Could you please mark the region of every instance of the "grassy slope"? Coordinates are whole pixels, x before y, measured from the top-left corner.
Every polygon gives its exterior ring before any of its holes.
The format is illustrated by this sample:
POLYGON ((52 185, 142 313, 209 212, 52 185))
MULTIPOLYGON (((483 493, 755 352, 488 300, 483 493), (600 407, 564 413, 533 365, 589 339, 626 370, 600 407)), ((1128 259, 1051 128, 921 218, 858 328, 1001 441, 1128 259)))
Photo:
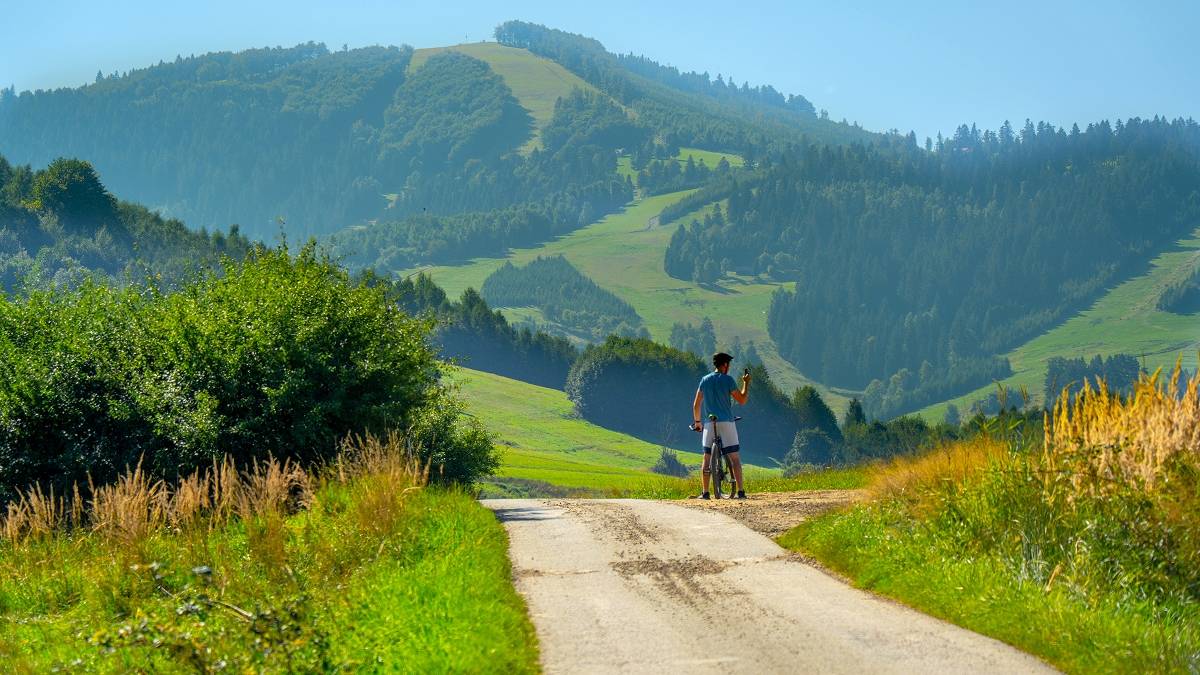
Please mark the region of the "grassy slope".
MULTIPOLYGON (((778 383, 788 389, 810 382, 778 355, 766 331, 766 317, 771 295, 781 284, 760 282, 750 278, 731 277, 716 287, 705 288, 667 276, 663 268, 663 256, 675 227, 672 222, 651 227, 649 223, 664 207, 688 195, 691 190, 635 200, 625 210, 540 247, 512 251, 507 259, 520 266, 540 255, 562 255, 600 286, 616 294, 634 307, 655 339, 665 343, 675 322, 698 324, 705 315, 712 318, 720 341, 727 343, 738 335, 743 342, 754 339, 767 366, 778 383)), ((505 259, 481 258, 466 265, 433 267, 426 270, 453 298, 469 287, 479 288, 487 277, 504 263, 505 259)), ((846 398, 821 387, 821 394, 836 411, 846 406, 846 398)))
MULTIPOLYGON (((628 435, 603 428, 575 417, 571 403, 562 391, 545 388, 480 371, 461 369, 455 378, 462 385, 462 394, 473 413, 492 431, 498 434, 504 460, 498 476, 544 481, 560 487, 599 489, 619 488, 650 476, 648 470, 658 458, 661 448, 628 435)), ((699 463, 697 456, 684 459, 685 463, 699 463)))
MULTIPOLYGON (((1155 305, 1163 288, 1178 277, 1200 253, 1200 229, 1193 238, 1182 240, 1177 246, 1154 259, 1147 273, 1119 284, 1088 309, 1042 335, 1008 353, 1015 374, 1002 382, 1013 390, 1025 385, 1035 401, 1041 401, 1047 360, 1055 356, 1089 358, 1097 354, 1127 353, 1144 359, 1149 370, 1162 366, 1168 371, 1181 356, 1186 367, 1195 368, 1200 347, 1200 314, 1180 315, 1158 310, 1155 305)), ((965 412, 971 403, 995 391, 995 385, 990 385, 949 401, 965 412)), ((931 420, 943 419, 946 402, 923 409, 920 414, 931 420)))
POLYGON ((486 42, 416 50, 409 65, 410 71, 420 68, 433 54, 448 50, 458 51, 488 63, 492 70, 502 77, 520 103, 534 117, 535 129, 533 137, 522 147, 522 152, 527 152, 538 146, 540 130, 546 126, 552 117, 555 103, 558 98, 567 96, 575 88, 596 93, 594 87, 553 61, 535 55, 526 50, 508 47, 491 42, 486 42))

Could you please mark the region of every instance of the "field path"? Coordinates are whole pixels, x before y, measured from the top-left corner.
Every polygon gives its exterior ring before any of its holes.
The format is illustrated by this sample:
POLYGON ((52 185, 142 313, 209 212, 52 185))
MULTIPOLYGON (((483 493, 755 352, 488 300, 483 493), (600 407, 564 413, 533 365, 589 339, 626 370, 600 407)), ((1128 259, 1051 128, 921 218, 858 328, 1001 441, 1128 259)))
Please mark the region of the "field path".
POLYGON ((507 527, 516 586, 526 599, 539 639, 543 666, 547 673, 645 672, 650 673, 792 673, 1018 673, 1051 671, 1043 663, 1009 646, 847 586, 716 509, 694 509, 666 502, 637 500, 483 500, 507 527), (714 640, 714 626, 720 626, 723 638, 714 640))

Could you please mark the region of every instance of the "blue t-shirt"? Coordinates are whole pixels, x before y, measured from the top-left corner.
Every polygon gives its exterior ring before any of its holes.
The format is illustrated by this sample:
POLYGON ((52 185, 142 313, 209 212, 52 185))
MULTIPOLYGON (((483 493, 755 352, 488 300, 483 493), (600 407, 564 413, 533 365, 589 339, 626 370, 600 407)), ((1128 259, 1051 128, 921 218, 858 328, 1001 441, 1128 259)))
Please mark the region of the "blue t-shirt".
POLYGON ((731 393, 739 388, 732 376, 718 371, 713 371, 701 379, 698 389, 703 393, 702 404, 702 422, 707 423, 710 414, 716 415, 717 421, 726 422, 733 422, 731 393))

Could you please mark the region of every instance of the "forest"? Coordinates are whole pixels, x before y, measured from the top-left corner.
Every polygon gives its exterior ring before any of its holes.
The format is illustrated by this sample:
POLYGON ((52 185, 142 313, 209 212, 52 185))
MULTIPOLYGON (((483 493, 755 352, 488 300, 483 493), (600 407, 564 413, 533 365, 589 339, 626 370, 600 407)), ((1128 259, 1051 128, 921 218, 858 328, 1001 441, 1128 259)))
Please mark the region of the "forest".
POLYGON ((166 219, 140 205, 114 198, 88 161, 58 158, 43 169, 12 165, 0 155, 0 290, 9 293, 39 289, 75 286, 89 279, 130 280, 154 279, 161 288, 173 287, 204 267, 214 266, 223 255, 239 259, 249 251, 250 243, 234 226, 227 232, 194 231, 176 219, 166 219))
POLYGON ((1191 271, 1184 277, 1164 288, 1156 303, 1156 307, 1161 310, 1181 314, 1194 313, 1200 311, 1200 257, 1193 262, 1191 271))
POLYGON ((1139 269, 1152 253, 1187 235, 1200 219, 1200 128, 1194 121, 1157 119, 1095 123, 1083 130, 1028 123, 1016 133, 1007 123, 995 132, 966 127, 922 151, 912 138, 892 137, 871 146, 802 146, 764 158, 761 179, 739 185, 729 196, 727 210, 716 209, 676 231, 663 261, 668 274, 683 279, 709 283, 732 271, 796 282, 793 290, 782 290, 773 297, 768 326, 781 354, 806 373, 830 385, 880 390, 876 411, 897 414, 1007 374, 1008 365, 994 357, 1082 308, 1112 283, 1139 269))

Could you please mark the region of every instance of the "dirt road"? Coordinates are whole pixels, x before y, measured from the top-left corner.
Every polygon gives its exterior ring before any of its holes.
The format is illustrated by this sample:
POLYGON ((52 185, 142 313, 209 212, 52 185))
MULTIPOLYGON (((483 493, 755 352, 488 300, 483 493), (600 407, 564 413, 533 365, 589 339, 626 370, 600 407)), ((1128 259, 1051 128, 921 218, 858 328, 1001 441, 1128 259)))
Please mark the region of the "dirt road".
POLYGON ((770 539, 714 508, 691 508, 667 502, 632 500, 483 500, 507 526, 516 587, 525 596, 538 634, 544 669, 550 673, 717 673, 987 673, 1050 672, 1043 663, 999 642, 956 627, 850 587, 783 550, 770 539))

